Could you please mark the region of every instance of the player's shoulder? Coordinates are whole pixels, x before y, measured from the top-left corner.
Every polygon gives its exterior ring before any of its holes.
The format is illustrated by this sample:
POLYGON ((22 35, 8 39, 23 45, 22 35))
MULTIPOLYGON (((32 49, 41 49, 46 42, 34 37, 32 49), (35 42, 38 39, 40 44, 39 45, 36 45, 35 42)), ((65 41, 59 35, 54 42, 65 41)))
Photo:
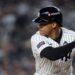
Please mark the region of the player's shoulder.
POLYGON ((75 31, 62 27, 63 33, 67 34, 68 36, 68 34, 75 35, 75 31))
POLYGON ((33 39, 40 36, 40 34, 38 30, 36 33, 31 36, 31 39, 33 39))
POLYGON ((40 35, 40 32, 38 30, 36 33, 31 36, 31 40, 37 40, 40 39, 38 40, 45 38, 45 36, 40 35))

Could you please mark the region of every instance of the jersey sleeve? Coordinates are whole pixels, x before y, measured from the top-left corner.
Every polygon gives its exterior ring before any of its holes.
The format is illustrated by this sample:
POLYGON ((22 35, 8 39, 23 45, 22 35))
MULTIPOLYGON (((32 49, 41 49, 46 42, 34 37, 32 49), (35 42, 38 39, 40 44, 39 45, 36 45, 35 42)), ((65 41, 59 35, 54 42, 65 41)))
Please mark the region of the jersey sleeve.
POLYGON ((42 50, 47 47, 49 46, 51 46, 47 43, 46 38, 39 36, 33 36, 31 39, 31 46, 33 54, 34 56, 35 54, 39 56, 42 50))

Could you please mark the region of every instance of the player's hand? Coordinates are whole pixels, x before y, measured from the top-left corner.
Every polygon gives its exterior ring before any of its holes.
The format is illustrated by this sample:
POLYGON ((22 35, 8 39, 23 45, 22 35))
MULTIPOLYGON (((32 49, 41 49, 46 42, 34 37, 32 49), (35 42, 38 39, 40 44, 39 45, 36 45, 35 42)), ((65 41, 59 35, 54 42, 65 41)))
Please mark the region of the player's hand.
POLYGON ((62 58, 61 59, 62 61, 64 57, 65 57, 65 61, 68 61, 66 60, 70 59, 71 54, 72 50, 68 53, 68 54, 62 58))

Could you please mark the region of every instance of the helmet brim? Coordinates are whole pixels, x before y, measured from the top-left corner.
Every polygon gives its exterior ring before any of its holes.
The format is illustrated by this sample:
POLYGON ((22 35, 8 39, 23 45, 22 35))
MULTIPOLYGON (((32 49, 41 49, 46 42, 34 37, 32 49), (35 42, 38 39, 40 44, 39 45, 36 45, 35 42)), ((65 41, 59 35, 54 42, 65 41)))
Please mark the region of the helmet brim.
POLYGON ((33 20, 35 23, 44 23, 49 21, 40 17, 37 18, 33 20))

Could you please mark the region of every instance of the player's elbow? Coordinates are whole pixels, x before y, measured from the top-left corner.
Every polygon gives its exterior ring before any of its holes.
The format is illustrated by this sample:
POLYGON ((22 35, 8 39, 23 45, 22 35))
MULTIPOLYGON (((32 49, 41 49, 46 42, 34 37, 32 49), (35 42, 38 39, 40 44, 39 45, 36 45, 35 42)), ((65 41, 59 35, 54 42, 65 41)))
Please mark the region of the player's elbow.
POLYGON ((45 49, 41 51, 40 56, 42 59, 44 57, 50 60, 54 61, 58 59, 59 59, 58 55, 56 55, 54 51, 56 50, 54 50, 50 47, 49 47, 45 48, 45 49))

